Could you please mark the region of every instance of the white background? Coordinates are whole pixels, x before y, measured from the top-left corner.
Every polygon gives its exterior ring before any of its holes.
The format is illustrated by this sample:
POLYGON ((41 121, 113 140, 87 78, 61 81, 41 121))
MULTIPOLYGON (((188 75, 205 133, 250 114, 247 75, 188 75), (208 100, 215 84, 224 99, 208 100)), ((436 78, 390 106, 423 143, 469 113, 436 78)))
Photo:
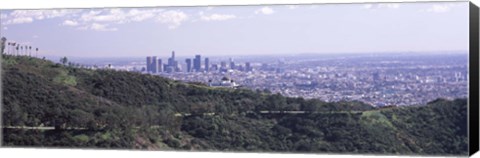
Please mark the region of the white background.
MULTIPOLYGON (((236 5, 259 4, 292 4, 325 3, 344 3, 367 2, 396 2, 429 1, 425 0, 381 1, 379 0, 227 0, 183 0, 179 1, 171 0, 156 1, 152 0, 1 0, 0 5, 0 9, 29 9, 52 8, 81 8, 104 7, 132 7, 155 6, 182 6, 205 5, 236 5)), ((188 158, 192 157, 199 158, 207 157, 250 158, 264 158, 268 157, 283 158, 299 158, 322 157, 384 157, 386 156, 374 155, 338 155, 316 154, 284 154, 248 153, 196 152, 173 152, 126 150, 105 150, 67 149, 11 148, 0 148, 0 157, 46 157, 50 158, 59 157, 101 157, 106 158, 129 157, 163 157, 188 158)), ((480 0, 471 0, 478 6, 480 5, 480 0)), ((411 156, 388 156, 391 157, 413 157, 411 156)), ((473 157, 480 157, 478 153, 473 157)), ((447 1, 445 0, 434 0, 437 1, 447 1)))

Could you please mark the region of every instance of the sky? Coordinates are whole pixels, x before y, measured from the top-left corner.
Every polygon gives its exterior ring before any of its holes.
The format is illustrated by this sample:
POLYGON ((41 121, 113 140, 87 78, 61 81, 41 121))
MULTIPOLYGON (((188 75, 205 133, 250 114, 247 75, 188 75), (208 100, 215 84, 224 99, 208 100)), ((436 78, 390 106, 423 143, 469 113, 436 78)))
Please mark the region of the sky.
POLYGON ((204 7, 105 8, 88 9, 24 10, 1 10, 0 15, 0 36, 6 37, 9 41, 40 48, 39 54, 46 55, 84 57, 134 57, 154 55, 162 57, 170 56, 171 51, 175 51, 177 56, 192 56, 199 53, 205 56, 230 55, 263 55, 313 53, 342 53, 407 52, 464 51, 468 51, 468 2, 424 2, 420 3, 367 3, 345 4, 293 5, 214 6, 204 7))

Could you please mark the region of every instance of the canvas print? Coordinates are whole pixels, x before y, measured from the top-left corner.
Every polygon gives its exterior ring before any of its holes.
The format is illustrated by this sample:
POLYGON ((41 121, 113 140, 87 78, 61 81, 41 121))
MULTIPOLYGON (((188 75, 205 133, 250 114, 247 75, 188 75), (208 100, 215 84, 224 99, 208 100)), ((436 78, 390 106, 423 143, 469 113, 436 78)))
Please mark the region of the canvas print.
POLYGON ((1 121, 2 129, 1 146, 6 147, 110 149, 237 152, 374 154, 401 155, 468 155, 467 117, 469 46, 469 2, 419 2, 414 3, 371 3, 280 5, 214 6, 122 8, 45 9, 1 10, 1 121))

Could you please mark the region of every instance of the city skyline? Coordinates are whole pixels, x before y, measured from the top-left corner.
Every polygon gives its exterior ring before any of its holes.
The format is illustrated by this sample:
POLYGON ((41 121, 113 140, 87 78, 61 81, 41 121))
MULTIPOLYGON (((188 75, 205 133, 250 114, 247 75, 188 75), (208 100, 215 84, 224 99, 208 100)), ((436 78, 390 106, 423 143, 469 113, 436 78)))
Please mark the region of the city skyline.
MULTIPOLYGON (((133 71, 152 74, 186 82, 199 82, 215 87, 224 87, 233 88, 242 87, 254 90, 267 89, 274 93, 279 93, 283 95, 293 97, 316 98, 324 101, 359 100, 374 106, 396 105, 396 106, 425 104, 437 98, 444 98, 465 97, 467 93, 468 69, 465 63, 468 59, 468 54, 453 54, 433 55, 418 54, 414 55, 402 54, 384 55, 374 56, 369 55, 347 56, 339 56, 332 58, 315 57, 303 58, 290 58, 287 62, 280 60, 276 61, 268 59, 252 64, 247 60, 236 62, 233 58, 221 60, 209 64, 201 63, 199 69, 191 67, 192 60, 203 61, 196 58, 202 55, 196 55, 185 59, 186 70, 180 67, 179 71, 169 71, 165 68, 163 71, 153 72, 138 69, 136 64, 129 64, 114 68, 118 70, 133 71), (212 70, 206 70, 207 66, 212 70)), ((147 56, 147 67, 152 56, 147 56)))
POLYGON ((262 55, 304 53, 332 53, 385 52, 468 51, 468 21, 466 17, 468 2, 435 2, 433 3, 373 3, 351 4, 287 5, 225 6, 203 7, 174 7, 140 8, 75 9, 61 10, 1 10, 1 34, 9 39, 41 48, 41 55, 90 57, 97 56, 106 57, 147 56, 156 54, 160 57, 174 50, 181 56, 189 56, 193 54, 203 54, 208 56, 231 55, 262 55))

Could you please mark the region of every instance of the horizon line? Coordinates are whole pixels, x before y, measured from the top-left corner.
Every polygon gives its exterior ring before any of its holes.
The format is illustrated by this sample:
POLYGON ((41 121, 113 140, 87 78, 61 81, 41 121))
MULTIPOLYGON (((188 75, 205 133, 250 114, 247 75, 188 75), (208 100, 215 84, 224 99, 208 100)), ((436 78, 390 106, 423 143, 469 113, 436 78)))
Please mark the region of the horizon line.
MULTIPOLYGON (((227 54, 205 55, 207 57, 238 57, 259 56, 271 56, 278 55, 287 56, 310 55, 356 55, 379 54, 399 54, 410 53, 433 54, 461 54, 465 53, 468 54, 470 50, 442 50, 440 51, 386 51, 364 52, 312 52, 290 53, 280 53, 258 54, 233 54, 229 55, 227 54)), ((138 58, 150 56, 163 57, 169 57, 171 56, 170 52, 167 53, 161 53, 161 55, 157 55, 153 54, 149 55, 133 55, 99 56, 82 56, 60 55, 45 55, 45 57, 62 57, 67 56, 65 57, 80 58, 133 58, 131 57, 138 58)), ((189 56, 204 55, 201 53, 194 53, 189 55, 177 54, 175 56, 180 58, 184 58, 189 56)))

